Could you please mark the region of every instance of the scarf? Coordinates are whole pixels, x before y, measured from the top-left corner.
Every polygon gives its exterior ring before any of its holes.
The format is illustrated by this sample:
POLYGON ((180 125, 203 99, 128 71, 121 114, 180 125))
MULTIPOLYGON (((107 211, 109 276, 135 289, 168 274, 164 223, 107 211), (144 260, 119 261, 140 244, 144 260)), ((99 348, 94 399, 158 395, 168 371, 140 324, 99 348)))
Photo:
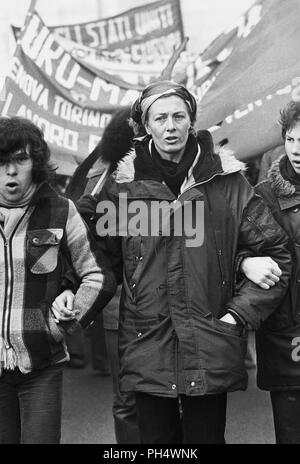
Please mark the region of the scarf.
POLYGON ((189 169, 192 165, 198 152, 198 146, 196 138, 193 136, 189 136, 184 153, 179 163, 163 159, 159 154, 156 149, 154 143, 151 144, 151 153, 153 160, 160 172, 164 181, 177 198, 179 194, 181 186, 187 176, 189 169))

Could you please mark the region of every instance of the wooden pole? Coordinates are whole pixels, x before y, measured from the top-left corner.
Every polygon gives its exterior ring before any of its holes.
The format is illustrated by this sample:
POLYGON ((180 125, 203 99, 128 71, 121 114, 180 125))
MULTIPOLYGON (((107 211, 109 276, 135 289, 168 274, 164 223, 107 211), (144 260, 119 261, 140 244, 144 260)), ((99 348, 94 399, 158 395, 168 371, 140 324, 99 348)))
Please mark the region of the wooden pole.
POLYGON ((37 2, 37 0, 31 0, 30 3, 25 19, 23 27, 21 29, 19 37, 17 41, 17 47, 19 47, 21 43, 22 37, 24 33, 32 15, 35 10, 37 2))
POLYGON ((169 61, 166 66, 161 73, 159 77, 159 80, 170 80, 171 78, 172 71, 180 55, 185 48, 187 43, 189 39, 189 37, 184 37, 183 41, 181 43, 175 50, 169 61))
POLYGON ((109 171, 110 163, 109 163, 105 170, 103 172, 97 183, 91 193, 92 196, 94 196, 101 191, 102 188, 108 176, 109 171))
MULTIPOLYGON (((37 0, 31 0, 29 8, 26 15, 23 27, 21 29, 20 34, 16 42, 16 47, 14 52, 14 56, 16 56, 19 51, 20 51, 22 39, 24 33, 36 6, 37 0)), ((5 106, 7 102, 7 95, 6 85, 8 81, 8 76, 7 74, 6 76, 4 86, 1 90, 0 102, 2 103, 3 100, 3 105, 0 105, 0 114, 2 117, 5 113, 5 106), (4 94, 2 99, 2 93, 4 94)), ((10 67, 11 69, 11 64, 10 67)))

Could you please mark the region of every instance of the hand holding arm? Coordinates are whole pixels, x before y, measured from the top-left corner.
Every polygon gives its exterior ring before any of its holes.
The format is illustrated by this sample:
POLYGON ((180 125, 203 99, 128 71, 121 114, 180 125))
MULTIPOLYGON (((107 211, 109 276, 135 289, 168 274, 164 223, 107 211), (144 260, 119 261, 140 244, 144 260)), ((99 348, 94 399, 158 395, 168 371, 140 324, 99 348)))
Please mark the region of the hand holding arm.
POLYGON ((52 305, 51 309, 56 318, 57 322, 62 321, 68 321, 74 319, 79 312, 80 311, 73 311, 74 293, 70 290, 64 290, 61 294, 57 296, 52 305))
POLYGON ((263 256, 264 257, 248 257, 243 260, 240 267, 241 270, 249 280, 262 288, 267 290, 274 286, 280 279, 282 272, 276 262, 272 258, 263 256))

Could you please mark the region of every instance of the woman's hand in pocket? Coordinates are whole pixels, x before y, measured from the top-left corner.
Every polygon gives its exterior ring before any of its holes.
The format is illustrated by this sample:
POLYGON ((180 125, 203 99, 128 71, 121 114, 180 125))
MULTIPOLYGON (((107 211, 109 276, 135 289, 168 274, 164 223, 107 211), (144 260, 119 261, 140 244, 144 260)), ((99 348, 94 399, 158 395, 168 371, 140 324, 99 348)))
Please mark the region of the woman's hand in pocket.
POLYGON ((218 320, 234 325, 238 324, 237 323, 235 319, 230 313, 227 313, 218 320))

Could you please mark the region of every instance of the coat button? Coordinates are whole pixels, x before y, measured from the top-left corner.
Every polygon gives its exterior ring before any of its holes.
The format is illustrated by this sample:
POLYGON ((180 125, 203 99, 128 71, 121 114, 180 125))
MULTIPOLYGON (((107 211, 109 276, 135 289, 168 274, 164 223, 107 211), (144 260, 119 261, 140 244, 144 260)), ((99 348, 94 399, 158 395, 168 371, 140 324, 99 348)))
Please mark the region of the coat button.
POLYGON ((34 244, 38 244, 39 243, 39 239, 36 237, 35 236, 32 240, 32 241, 34 244))
POLYGON ((176 388, 176 384, 173 384, 171 388, 173 389, 171 390, 176 390, 177 386, 176 388))

